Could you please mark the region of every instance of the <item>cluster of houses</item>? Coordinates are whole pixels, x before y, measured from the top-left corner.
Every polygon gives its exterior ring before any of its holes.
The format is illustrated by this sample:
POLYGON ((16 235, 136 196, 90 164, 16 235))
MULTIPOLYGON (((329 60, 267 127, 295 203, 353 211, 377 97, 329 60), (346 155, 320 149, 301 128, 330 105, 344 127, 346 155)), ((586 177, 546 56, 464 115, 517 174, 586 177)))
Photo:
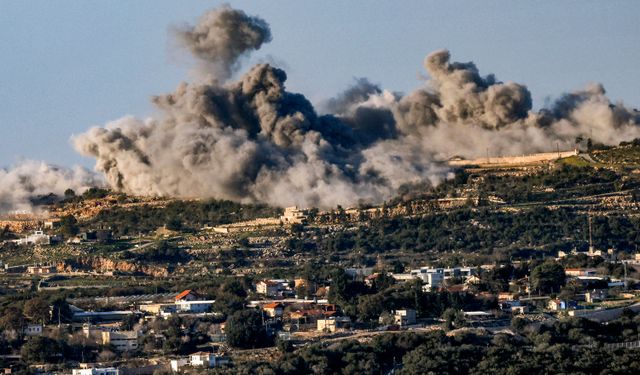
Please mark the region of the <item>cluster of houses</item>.
POLYGON ((222 354, 206 352, 200 351, 181 358, 171 360, 167 363, 162 363, 133 368, 127 367, 104 367, 88 364, 81 364, 80 368, 72 370, 72 375, 137 375, 174 372, 175 373, 181 373, 190 368, 199 369, 203 369, 219 367, 230 363, 230 358, 222 354))
POLYGON ((185 370, 186 366, 201 368, 212 368, 222 366, 230 363, 230 359, 227 356, 214 353, 204 352, 199 352, 188 355, 188 357, 171 360, 170 365, 172 371, 177 372, 185 370))
MULTIPOLYGON (((42 230, 36 230, 24 237, 17 239, 11 241, 18 245, 49 245, 61 242, 62 238, 58 235, 51 235, 46 233, 42 230)), ((109 242, 112 238, 112 231, 109 229, 98 229, 95 230, 83 232, 74 237, 68 239, 67 243, 99 242, 100 243, 109 242)))
POLYGON ((53 236, 46 234, 41 230, 35 230, 34 233, 22 238, 14 240, 13 242, 19 245, 49 245, 60 240, 59 236, 53 236))
POLYGON ((195 292, 191 290, 186 290, 176 295, 173 301, 169 302, 143 304, 139 305, 139 311, 155 315, 168 316, 178 313, 197 314, 205 314, 210 313, 215 300, 205 300, 195 292))
POLYGON ((454 279, 458 279, 463 282, 467 281, 471 278, 476 276, 477 272, 477 268, 470 267, 436 268, 428 267, 424 266, 417 269, 413 269, 406 273, 393 273, 389 275, 399 282, 404 282, 416 279, 420 279, 423 284, 423 290, 428 291, 438 290, 443 284, 444 280, 454 279))

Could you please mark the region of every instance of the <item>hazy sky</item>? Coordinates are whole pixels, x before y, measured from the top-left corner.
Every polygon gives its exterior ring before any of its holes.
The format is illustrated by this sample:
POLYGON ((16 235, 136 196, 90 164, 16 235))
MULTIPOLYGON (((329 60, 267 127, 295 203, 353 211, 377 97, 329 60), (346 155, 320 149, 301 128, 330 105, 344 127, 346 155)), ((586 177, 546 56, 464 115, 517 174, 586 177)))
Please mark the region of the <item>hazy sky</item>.
MULTIPOLYGON (((407 92, 420 85, 423 73, 422 62, 427 53, 442 48, 450 49, 454 61, 475 61, 483 75, 494 73, 499 80, 525 83, 532 92, 535 109, 544 106, 545 101, 591 82, 602 82, 612 100, 621 100, 631 107, 640 108, 640 1, 355 1, 229 1, 232 6, 265 19, 272 27, 273 41, 262 48, 244 66, 260 61, 270 61, 288 72, 287 88, 291 91, 301 92, 315 102, 328 98, 350 85, 355 77, 366 77, 390 90, 407 92)), ((112 0, 108 1, 18 1, 0 0, 0 166, 8 166, 23 158, 43 160, 64 165, 80 164, 91 167, 93 161, 79 157, 69 144, 69 136, 128 114, 144 116, 154 111, 148 100, 151 95, 172 91, 180 81, 188 79, 191 62, 184 51, 174 48, 168 28, 185 22, 194 23, 203 11, 218 5, 217 1, 112 0)))

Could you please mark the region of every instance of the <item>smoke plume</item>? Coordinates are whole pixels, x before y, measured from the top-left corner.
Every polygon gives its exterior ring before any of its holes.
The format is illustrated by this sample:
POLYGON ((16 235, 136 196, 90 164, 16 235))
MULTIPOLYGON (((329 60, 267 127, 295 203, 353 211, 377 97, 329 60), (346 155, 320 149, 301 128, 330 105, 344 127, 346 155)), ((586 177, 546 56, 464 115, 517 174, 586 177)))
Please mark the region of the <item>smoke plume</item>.
POLYGON ((226 79, 230 77, 234 70, 238 68, 239 59, 251 51, 259 49, 262 44, 271 41, 271 33, 268 24, 262 19, 255 17, 250 17, 240 10, 231 9, 227 4, 218 9, 205 13, 196 26, 187 26, 177 29, 175 33, 182 45, 186 48, 201 62, 203 71, 217 79, 226 79))
POLYGON ((36 161, 24 161, 11 169, 0 169, 0 214, 14 211, 21 212, 33 212, 32 199, 38 196, 52 194, 62 196, 66 189, 72 189, 77 193, 81 193, 90 187, 103 185, 101 179, 94 173, 83 168, 77 167, 73 169, 62 168, 36 161))
POLYGON ((448 50, 437 51, 427 56, 424 66, 430 78, 423 87, 407 95, 389 92, 364 79, 357 80, 355 85, 324 105, 324 114, 319 114, 303 95, 289 92, 285 88, 286 72, 267 64, 257 64, 236 81, 227 80, 238 67, 240 58, 271 39, 269 28, 264 21, 228 7, 224 7, 204 15, 196 26, 182 28, 178 34, 185 47, 201 60, 215 79, 182 84, 172 93, 153 97, 160 114, 146 120, 126 116, 73 138, 75 146, 80 153, 96 158, 96 169, 104 173, 112 188, 129 193, 147 195, 224 198, 244 202, 266 202, 272 204, 329 207, 365 202, 379 202, 392 196, 401 184, 426 181, 436 184, 448 175, 447 159, 455 155, 470 157, 484 155, 488 147, 493 155, 525 153, 575 147, 576 137, 590 137, 596 142, 612 144, 640 136, 640 116, 638 112, 610 102, 601 86, 595 85, 562 97, 549 107, 537 112, 532 110, 531 95, 526 86, 511 82, 501 82, 491 75, 482 77, 473 63, 452 62, 448 50))

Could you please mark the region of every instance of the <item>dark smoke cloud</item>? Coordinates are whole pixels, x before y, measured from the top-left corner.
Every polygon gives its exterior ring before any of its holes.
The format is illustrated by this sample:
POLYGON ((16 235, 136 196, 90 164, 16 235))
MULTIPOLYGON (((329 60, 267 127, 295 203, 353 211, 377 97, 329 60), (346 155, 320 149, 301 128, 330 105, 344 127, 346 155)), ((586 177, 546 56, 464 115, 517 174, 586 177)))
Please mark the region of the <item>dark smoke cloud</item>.
POLYGON ((263 43, 271 41, 271 34, 269 26, 263 19, 249 16, 240 10, 233 9, 226 5, 215 10, 205 13, 196 25, 176 29, 175 33, 180 41, 203 65, 208 74, 212 74, 215 78, 223 80, 229 78, 238 65, 239 59, 251 51, 260 49, 263 43))
POLYGON ((321 105, 324 113, 340 115, 344 115, 349 113, 353 106, 366 101, 373 95, 378 95, 382 93, 380 86, 372 83, 366 78, 356 78, 354 84, 336 97, 328 100, 321 105))
POLYGON ((563 148, 574 148, 576 136, 591 137, 597 142, 612 144, 640 136, 638 112, 610 103, 601 87, 595 86, 562 97, 548 109, 532 112, 531 95, 525 86, 510 82, 502 83, 491 75, 482 77, 473 63, 452 63, 448 50, 437 51, 426 57, 425 66, 430 78, 423 87, 405 96, 384 90, 364 79, 357 80, 353 86, 324 105, 325 114, 319 114, 303 95, 288 92, 285 87, 286 72, 267 64, 257 64, 236 81, 224 81, 237 66, 239 58, 271 38, 266 22, 227 7, 205 14, 196 27, 182 31, 181 39, 196 57, 204 61, 218 79, 180 85, 174 93, 153 97, 160 114, 147 120, 125 117, 77 136, 73 141, 79 153, 97 158, 96 170, 104 173, 110 185, 119 190, 133 194, 223 198, 246 202, 262 201, 272 204, 328 207, 353 204, 360 201, 379 202, 392 196, 401 184, 428 181, 435 184, 447 177, 449 171, 444 162, 453 155, 482 156, 489 147, 492 154, 518 154, 555 149, 557 143, 563 148))

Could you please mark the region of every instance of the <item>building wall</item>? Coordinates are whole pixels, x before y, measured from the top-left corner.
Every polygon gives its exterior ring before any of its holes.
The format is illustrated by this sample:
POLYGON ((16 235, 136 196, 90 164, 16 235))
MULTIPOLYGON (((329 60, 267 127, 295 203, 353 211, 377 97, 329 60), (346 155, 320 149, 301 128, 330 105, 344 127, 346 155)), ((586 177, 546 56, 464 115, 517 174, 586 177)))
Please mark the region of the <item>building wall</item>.
POLYGON ((508 156, 488 157, 465 160, 452 160, 448 163, 453 166, 477 165, 494 164, 524 164, 548 161, 556 160, 556 159, 579 155, 577 150, 573 150, 571 151, 540 153, 518 156, 508 156))

